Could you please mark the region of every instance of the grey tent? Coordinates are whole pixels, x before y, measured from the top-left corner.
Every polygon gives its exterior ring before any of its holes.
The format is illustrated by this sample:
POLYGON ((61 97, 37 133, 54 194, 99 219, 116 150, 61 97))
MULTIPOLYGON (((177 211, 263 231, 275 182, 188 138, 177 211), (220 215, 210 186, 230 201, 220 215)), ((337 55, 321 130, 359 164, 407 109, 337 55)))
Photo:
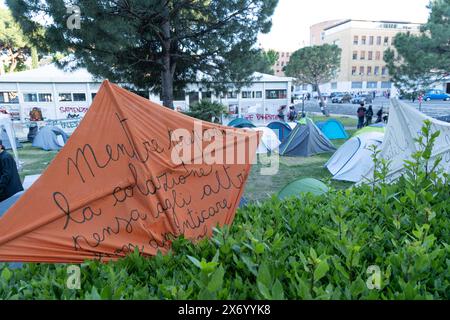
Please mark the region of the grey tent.
POLYGON ((43 149, 47 151, 52 150, 60 150, 68 140, 68 135, 61 129, 57 127, 47 126, 42 128, 41 128, 35 138, 34 138, 32 146, 43 149), (61 142, 58 138, 59 135, 63 140, 61 142))
POLYGON ((320 130, 311 119, 307 118, 305 125, 297 125, 285 141, 279 146, 280 154, 284 156, 301 156, 306 157, 321 153, 334 152, 336 149, 332 143, 320 130))
MULTIPOLYGON (((1 133, 1 137, 2 143, 6 150, 11 150, 12 148, 11 143, 10 143, 8 135, 5 129, 3 128, 1 133)), ((16 140, 16 146, 17 148, 21 148, 23 147, 17 138, 15 138, 16 140)))

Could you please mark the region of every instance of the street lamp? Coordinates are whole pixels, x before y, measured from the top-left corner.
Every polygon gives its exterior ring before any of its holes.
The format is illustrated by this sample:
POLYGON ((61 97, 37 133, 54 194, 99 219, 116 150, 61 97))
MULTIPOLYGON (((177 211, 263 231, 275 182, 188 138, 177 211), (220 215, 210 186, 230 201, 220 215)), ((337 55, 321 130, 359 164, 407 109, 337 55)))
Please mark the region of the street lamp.
POLYGON ((306 117, 305 116, 305 93, 303 93, 302 102, 302 118, 306 117))

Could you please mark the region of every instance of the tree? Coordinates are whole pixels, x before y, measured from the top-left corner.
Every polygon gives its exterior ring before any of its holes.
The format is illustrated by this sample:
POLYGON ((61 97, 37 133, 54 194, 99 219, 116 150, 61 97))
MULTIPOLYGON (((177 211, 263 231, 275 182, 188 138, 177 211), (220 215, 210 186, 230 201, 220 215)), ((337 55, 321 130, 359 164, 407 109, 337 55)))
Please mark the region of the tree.
POLYGON ((320 89, 320 84, 329 82, 336 77, 337 73, 339 70, 341 58, 341 49, 335 45, 323 44, 325 45, 306 47, 298 50, 292 54, 290 60, 285 69, 286 75, 295 78, 297 84, 310 84, 317 89, 321 106, 325 106, 323 98, 320 89))
POLYGON ((197 119, 210 122, 220 123, 223 115, 227 110, 225 106, 220 103, 216 102, 206 101, 208 100, 203 100, 191 106, 189 112, 186 112, 186 114, 197 119))
POLYGON ((278 52, 274 50, 270 49, 271 50, 265 51, 260 50, 260 55, 256 56, 254 63, 256 67, 256 71, 261 73, 270 74, 272 75, 275 74, 273 67, 278 60, 279 56, 278 52))
MULTIPOLYGON (((221 74, 233 61, 227 59, 236 56, 230 53, 240 51, 242 55, 250 61, 254 58, 254 52, 242 50, 256 44, 258 34, 268 32, 271 27, 271 17, 279 0, 121 0, 105 1, 79 0, 75 2, 81 13, 77 18, 77 10, 67 14, 66 0, 6 0, 14 15, 26 31, 35 32, 38 27, 45 26, 45 42, 51 50, 70 53, 69 58, 63 61, 62 66, 86 67, 91 74, 118 82, 130 83, 141 89, 151 89, 155 92, 161 92, 164 106, 173 108, 173 89, 182 89, 186 84, 197 80, 199 72, 213 79, 221 74), (80 19, 80 29, 69 29, 66 22, 70 19, 80 19), (29 18, 46 15, 45 25, 29 18)), ((245 75, 249 77, 251 72, 245 75)))
POLYGON ((30 53, 30 48, 27 40, 19 26, 14 20, 9 10, 4 9, 0 9, 0 75, 5 73, 6 71, 13 72, 17 69, 21 70, 25 67, 24 63, 30 53))
POLYGON ((410 33, 398 33, 394 39, 394 46, 395 50, 391 49, 386 50, 384 59, 387 64, 394 85, 401 91, 416 91, 421 88, 424 88, 445 78, 450 74, 450 0, 432 0, 428 7, 431 11, 427 23, 421 27, 421 32, 418 36, 410 33))

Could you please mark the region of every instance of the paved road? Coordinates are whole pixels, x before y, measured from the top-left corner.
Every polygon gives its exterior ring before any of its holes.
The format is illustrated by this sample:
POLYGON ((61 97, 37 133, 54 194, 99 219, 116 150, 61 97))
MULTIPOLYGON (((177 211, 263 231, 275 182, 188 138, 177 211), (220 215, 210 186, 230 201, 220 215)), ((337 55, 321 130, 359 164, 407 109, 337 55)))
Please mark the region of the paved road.
MULTIPOLYGON (((431 101, 429 102, 423 102, 422 104, 421 111, 429 116, 434 117, 446 116, 450 115, 450 101, 445 102, 443 101, 431 101)), ((330 114, 334 114, 356 116, 356 112, 359 105, 355 104, 336 104, 328 103, 327 106, 330 114)), ((372 104, 375 115, 379 108, 383 105, 384 109, 388 108, 390 104, 388 99, 382 98, 377 98, 372 104)), ((305 104, 305 112, 321 112, 317 101, 306 101, 305 104)), ((410 101, 402 100, 419 109, 419 105, 417 101, 414 104, 410 101)), ((301 105, 296 105, 297 108, 300 112, 301 108, 301 105)))

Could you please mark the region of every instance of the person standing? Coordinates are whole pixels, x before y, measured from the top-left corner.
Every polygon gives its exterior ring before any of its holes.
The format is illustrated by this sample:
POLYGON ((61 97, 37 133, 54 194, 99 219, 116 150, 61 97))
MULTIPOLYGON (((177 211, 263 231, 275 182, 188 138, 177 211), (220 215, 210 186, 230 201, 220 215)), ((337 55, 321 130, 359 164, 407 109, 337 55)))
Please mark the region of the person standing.
POLYGON ((380 123, 384 120, 382 120, 383 112, 383 108, 381 107, 377 113, 377 118, 376 123, 380 123))
POLYGON ((358 123, 357 129, 359 129, 363 128, 364 124, 365 117, 366 113, 366 109, 363 102, 361 102, 360 105, 361 106, 357 109, 358 123))
POLYGON ((24 190, 18 172, 16 163, 14 159, 5 149, 0 139, 0 202, 5 200, 17 193, 24 190))
POLYGON ((372 124, 372 119, 374 114, 373 112, 372 105, 369 105, 368 110, 366 112, 366 116, 365 114, 366 120, 366 121, 365 125, 368 126, 372 124))

